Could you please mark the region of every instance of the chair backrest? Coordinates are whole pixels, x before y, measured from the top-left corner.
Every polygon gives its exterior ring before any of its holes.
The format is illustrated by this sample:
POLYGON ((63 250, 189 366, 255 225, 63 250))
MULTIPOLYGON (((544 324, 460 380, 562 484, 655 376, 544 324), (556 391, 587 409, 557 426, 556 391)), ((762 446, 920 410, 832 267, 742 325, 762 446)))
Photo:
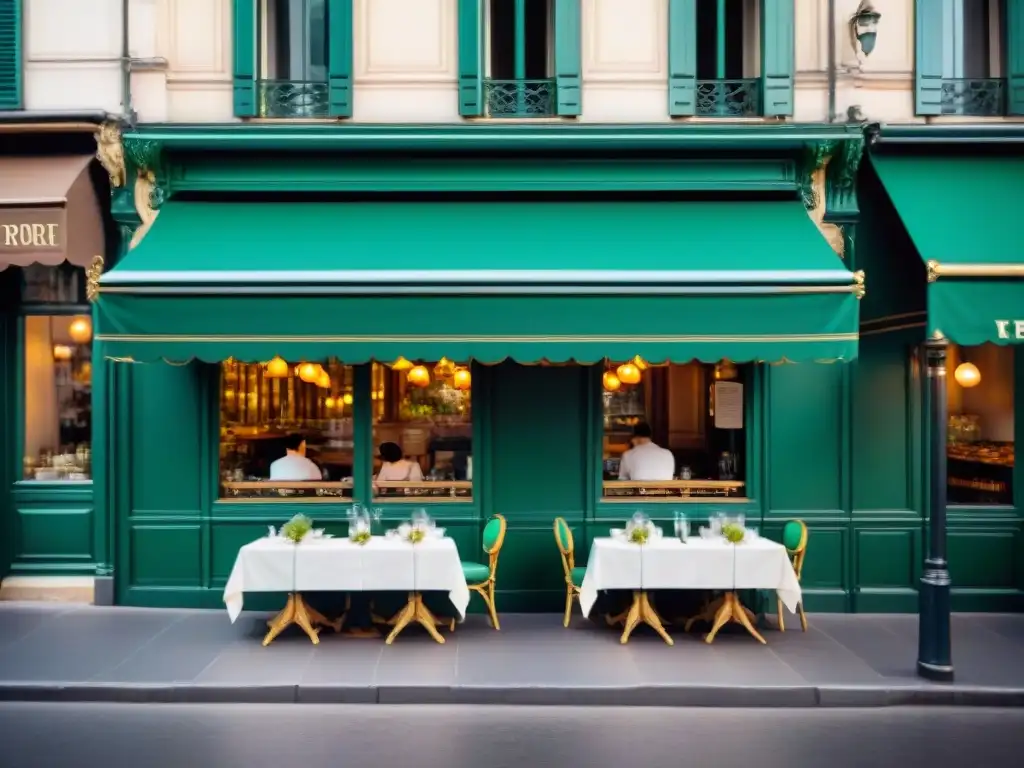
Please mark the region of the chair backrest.
POLYGON ((492 579, 495 574, 499 555, 505 536, 507 525, 506 519, 501 514, 494 514, 485 525, 482 537, 483 551, 489 555, 489 564, 492 579))
POLYGON ((554 521, 553 527, 556 544, 559 550, 567 582, 571 583, 571 572, 574 567, 574 542, 571 530, 564 518, 560 517, 556 517, 554 521))
POLYGON ((783 544, 786 548, 791 558, 798 579, 800 578, 808 540, 808 530, 804 521, 798 519, 789 521, 785 525, 783 531, 783 544))

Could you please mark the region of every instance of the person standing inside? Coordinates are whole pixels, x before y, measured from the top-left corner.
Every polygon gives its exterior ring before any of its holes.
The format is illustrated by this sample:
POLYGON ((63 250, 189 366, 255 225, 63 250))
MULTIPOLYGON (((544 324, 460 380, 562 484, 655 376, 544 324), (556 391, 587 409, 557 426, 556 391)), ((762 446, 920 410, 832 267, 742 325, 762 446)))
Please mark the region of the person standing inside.
POLYGON ((670 451, 655 444, 652 439, 651 426, 643 421, 634 426, 631 448, 621 456, 619 471, 619 481, 667 481, 674 479, 675 469, 675 457, 670 451))
POLYGON ((319 481, 323 479, 322 471, 313 461, 306 457, 306 442, 304 436, 297 434, 289 434, 285 439, 285 455, 270 464, 270 480, 285 481, 319 481))

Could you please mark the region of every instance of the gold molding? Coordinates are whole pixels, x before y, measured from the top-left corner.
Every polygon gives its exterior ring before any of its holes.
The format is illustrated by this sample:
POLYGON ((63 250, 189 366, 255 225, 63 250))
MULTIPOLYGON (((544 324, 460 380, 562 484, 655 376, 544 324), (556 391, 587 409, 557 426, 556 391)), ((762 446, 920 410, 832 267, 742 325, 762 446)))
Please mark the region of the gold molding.
POLYGON ((926 263, 928 274, 928 282, 934 282, 940 277, 965 278, 1024 278, 1024 263, 966 263, 942 264, 934 260, 930 260, 926 263))
POLYGON ((927 276, 927 282, 932 283, 938 279, 940 266, 938 262, 934 260, 929 260, 926 262, 927 276))
POLYGON ((832 158, 827 158, 820 168, 816 169, 811 176, 815 205, 814 209, 808 209, 808 214, 829 245, 840 258, 845 258, 845 247, 843 231, 840 225, 824 222, 824 216, 826 212, 826 177, 827 167, 832 158))
POLYGON ((231 342, 284 344, 299 342, 338 343, 452 343, 459 342, 482 343, 557 343, 576 342, 605 344, 610 343, 631 343, 635 344, 658 343, 775 342, 856 341, 860 335, 856 332, 844 333, 757 335, 587 336, 424 336, 411 334, 402 336, 358 336, 324 335, 296 336, 289 335, 271 336, 224 335, 153 335, 116 334, 96 335, 97 340, 110 342, 155 343, 178 342, 203 343, 220 343, 231 342))
POLYGON ((90 303, 95 302, 99 294, 99 280, 103 272, 104 260, 103 255, 95 255, 86 270, 86 295, 87 299, 90 303))
POLYGON ((863 298, 866 292, 865 283, 865 273, 863 270, 854 271, 854 283, 852 291, 856 298, 859 300, 863 298))
POLYGON ((126 182, 126 168, 120 130, 117 124, 112 122, 107 122, 102 124, 96 134, 97 149, 96 157, 107 172, 109 176, 112 189, 124 186, 126 182))
POLYGON ((129 251, 135 248, 146 235, 158 216, 159 211, 153 209, 151 196, 156 186, 156 176, 151 170, 140 171, 134 184, 134 206, 141 221, 140 225, 135 231, 128 247, 129 251))

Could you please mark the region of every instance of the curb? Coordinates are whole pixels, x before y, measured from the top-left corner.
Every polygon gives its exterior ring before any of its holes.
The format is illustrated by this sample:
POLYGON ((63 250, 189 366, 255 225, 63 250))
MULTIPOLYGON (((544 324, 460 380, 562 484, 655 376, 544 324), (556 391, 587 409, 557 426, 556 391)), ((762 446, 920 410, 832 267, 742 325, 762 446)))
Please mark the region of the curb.
POLYGON ((881 687, 809 686, 780 687, 672 686, 610 687, 534 687, 350 686, 281 685, 226 686, 190 684, 52 683, 0 683, 0 702, 95 703, 284 704, 485 705, 527 706, 603 706, 748 708, 869 708, 905 706, 1024 707, 1024 689, 971 686, 947 687, 936 685, 881 687))

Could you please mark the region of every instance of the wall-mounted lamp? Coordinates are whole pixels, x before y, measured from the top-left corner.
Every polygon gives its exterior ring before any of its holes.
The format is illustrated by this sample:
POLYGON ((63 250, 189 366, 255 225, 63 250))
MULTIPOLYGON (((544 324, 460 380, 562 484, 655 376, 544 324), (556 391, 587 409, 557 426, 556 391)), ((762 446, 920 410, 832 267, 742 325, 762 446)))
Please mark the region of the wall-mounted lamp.
POLYGON ((859 50, 865 57, 869 56, 875 47, 878 25, 881 15, 875 8, 870 0, 861 0, 857 10, 851 18, 849 24, 852 45, 855 51, 859 50))

